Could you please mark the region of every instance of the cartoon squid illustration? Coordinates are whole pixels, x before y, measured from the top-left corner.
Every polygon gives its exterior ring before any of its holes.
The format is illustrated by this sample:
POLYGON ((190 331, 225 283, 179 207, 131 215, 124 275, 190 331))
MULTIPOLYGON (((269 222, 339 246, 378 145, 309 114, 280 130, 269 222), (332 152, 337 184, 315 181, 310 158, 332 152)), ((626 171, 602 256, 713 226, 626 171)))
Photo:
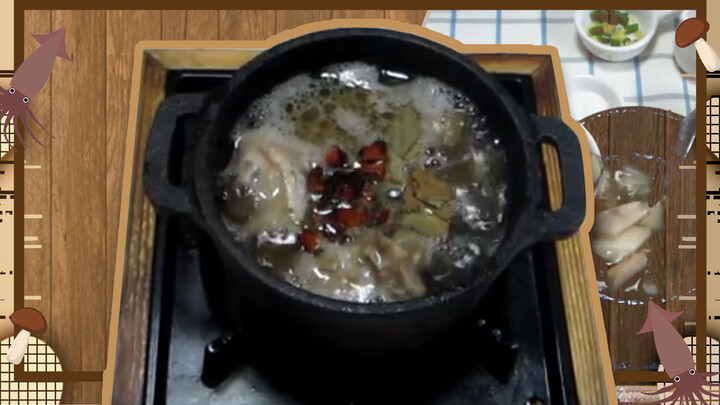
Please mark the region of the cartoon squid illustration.
POLYGON ((653 404, 671 403, 690 404, 697 405, 696 396, 701 404, 707 405, 707 401, 703 398, 702 394, 716 398, 720 398, 719 394, 707 391, 703 386, 718 386, 720 383, 709 383, 705 378, 719 373, 696 373, 693 356, 679 332, 674 328, 671 322, 680 316, 683 312, 668 312, 650 300, 647 319, 638 334, 652 332, 657 352, 667 374, 673 379, 673 383, 655 392, 645 394, 654 395, 665 393, 674 390, 670 396, 653 404))
MULTIPOLYGON (((9 89, 5 89, 0 86, 0 119, 5 117, 5 123, 0 130, 6 142, 12 146, 9 137, 10 124, 17 125, 18 118, 22 123, 24 128, 38 144, 42 145, 26 123, 26 114, 44 130, 50 137, 54 138, 37 119, 28 106, 29 101, 39 93, 49 78, 57 57, 72 61, 66 52, 65 43, 65 28, 61 28, 50 34, 39 35, 33 34, 33 37, 42 45, 33 52, 18 68, 11 80, 9 89)), ((22 137, 18 134, 18 138, 23 145, 27 147, 22 137)))

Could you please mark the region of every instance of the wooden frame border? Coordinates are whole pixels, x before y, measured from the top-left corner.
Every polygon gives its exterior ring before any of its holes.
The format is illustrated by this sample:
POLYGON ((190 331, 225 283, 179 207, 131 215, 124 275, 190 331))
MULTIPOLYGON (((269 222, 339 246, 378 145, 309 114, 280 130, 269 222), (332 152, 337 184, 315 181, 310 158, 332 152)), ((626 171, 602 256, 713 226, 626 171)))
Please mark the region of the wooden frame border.
MULTIPOLYGON (((81 0, 63 1, 59 3, 45 0, 29 0, 16 3, 15 12, 15 67, 19 66, 24 58, 23 42, 24 32, 24 10, 29 9, 51 9, 55 8, 76 9, 92 8, 93 4, 81 0)), ((23 200, 23 193, 19 192, 17 198, 16 217, 21 218, 17 223, 15 231, 15 241, 22 240, 24 233, 23 217, 24 213, 23 200)), ((172 9, 202 9, 223 7, 217 2, 199 4, 185 1, 173 4, 172 9)), ((124 248, 118 250, 116 261, 116 281, 118 280, 117 272, 122 271, 123 262, 120 252, 124 255, 126 234, 121 226, 118 242, 124 248)), ((537 4, 530 1, 513 1, 503 5, 504 9, 519 9, 536 8, 537 4)), ((704 269, 706 247, 703 240, 698 240, 697 257, 697 269, 704 269)), ((148 6, 147 2, 128 1, 117 4, 115 8, 130 9, 142 9, 148 6)), ((689 8, 697 8, 699 17, 705 17, 706 5, 704 1, 691 0, 687 3, 689 8)), ((22 274, 23 260, 23 252, 21 244, 16 244, 16 262, 15 269, 22 274)), ((705 84, 705 75, 698 75, 697 96, 698 100, 704 100, 705 84)), ((17 166, 15 172, 15 187, 20 191, 24 186, 22 166, 17 166)), ((548 3, 547 8, 575 8, 574 3, 569 1, 556 1, 548 3)), ((698 159, 698 184, 704 182, 705 176, 703 159, 698 159)), ((653 5, 657 8, 672 8, 674 4, 671 0, 660 0, 653 5)), ((476 7, 469 2, 459 1, 448 5, 457 8, 476 7)), ((307 4, 305 8, 332 7, 329 3, 324 5, 317 1, 307 4)), ((127 225, 127 205, 122 206, 121 225, 127 225)), ((702 239, 705 235, 704 223, 698 223, 698 238, 702 239)), ((280 2, 269 2, 262 7, 283 8, 280 2)), ((16 154, 16 162, 23 162, 23 152, 21 147, 16 154)), ((704 287, 704 273, 700 272, 703 277, 698 278, 698 290, 704 287)), ((123 204, 128 204, 129 193, 123 188, 123 204)), ((656 378, 650 375, 636 375, 643 381, 656 378)), ((697 322, 698 336, 705 327, 703 322, 697 322)), ((375 3, 365 3, 362 8, 377 8, 375 3)), ((701 120, 698 120, 698 133, 704 133, 701 120)), ((700 311, 704 312, 704 306, 699 305, 697 318, 701 320, 700 311)), ((704 206, 698 205, 698 215, 704 213, 704 206)), ((16 277, 16 284, 22 285, 22 277, 16 277)), ((112 297, 114 302, 118 287, 117 283, 112 297)), ((125 169, 125 182, 130 181, 127 175, 129 171, 125 169)), ((598 333, 604 338, 603 328, 599 328, 598 333)), ((113 357, 113 352, 108 352, 108 361, 113 357)), ((118 321, 114 314, 111 323, 118 321)), ((704 351, 705 348, 702 344, 698 351, 704 351)), ((292 8, 292 3, 288 3, 285 7, 292 8)), ((704 362, 704 356, 699 356, 700 361, 704 362)), ((128 129, 128 135, 135 131, 128 129)), ((698 190, 700 198, 703 190, 698 190)), ((611 1, 611 3, 620 4, 621 2, 611 1)), ((24 306, 24 302, 20 302, 20 307, 24 306)), ((111 347, 115 343, 110 339, 111 347)), ((98 375, 92 374, 93 380, 98 375)), ((697 137, 700 145, 701 137, 697 137)), ((83 378, 89 376, 83 374, 83 378)), ((419 3, 414 6, 420 7, 419 3)))

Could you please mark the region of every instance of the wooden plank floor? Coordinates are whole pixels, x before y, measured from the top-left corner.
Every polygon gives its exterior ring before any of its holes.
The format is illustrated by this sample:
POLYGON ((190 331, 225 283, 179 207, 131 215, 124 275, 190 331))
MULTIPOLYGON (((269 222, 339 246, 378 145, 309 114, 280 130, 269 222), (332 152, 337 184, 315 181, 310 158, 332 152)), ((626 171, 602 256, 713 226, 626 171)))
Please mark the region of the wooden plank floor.
MULTIPOLYGON (((120 206, 121 180, 134 47, 138 41, 154 39, 193 40, 241 40, 264 39, 273 34, 310 22, 335 18, 391 18, 421 25, 426 11, 385 10, 369 11, 224 11, 25 11, 25 56, 39 47, 29 33, 47 33, 62 27, 67 27, 67 47, 73 63, 59 59, 49 82, 31 104, 34 114, 57 139, 45 142, 46 147, 32 146, 25 151, 26 164, 41 168, 25 171, 25 214, 41 214, 43 219, 25 219, 25 235, 37 236, 42 249, 25 249, 25 296, 39 296, 40 300, 25 302, 42 311, 48 319, 47 341, 59 355, 65 370, 96 371, 105 369, 109 318, 120 206)), ((100 403, 100 383, 67 383, 62 403, 100 403)), ((38 127, 34 125, 30 128, 37 134, 38 127)))

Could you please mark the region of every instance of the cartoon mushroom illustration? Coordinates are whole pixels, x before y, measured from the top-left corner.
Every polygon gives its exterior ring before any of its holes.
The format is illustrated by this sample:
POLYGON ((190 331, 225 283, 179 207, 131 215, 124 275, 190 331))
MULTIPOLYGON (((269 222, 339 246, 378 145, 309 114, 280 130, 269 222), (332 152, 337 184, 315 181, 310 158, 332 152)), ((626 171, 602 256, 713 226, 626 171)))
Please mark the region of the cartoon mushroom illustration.
POLYGON ((25 354, 31 333, 41 335, 45 333, 47 329, 47 324, 43 315, 37 310, 33 308, 23 308, 14 312, 10 317, 11 322, 22 329, 15 338, 8 351, 6 357, 9 362, 16 365, 21 362, 25 354))
POLYGON ((681 23, 677 29, 675 39, 677 46, 683 48, 695 44, 696 50, 708 72, 713 72, 720 69, 720 59, 717 54, 709 44, 702 38, 710 27, 708 21, 698 18, 689 18, 681 23))

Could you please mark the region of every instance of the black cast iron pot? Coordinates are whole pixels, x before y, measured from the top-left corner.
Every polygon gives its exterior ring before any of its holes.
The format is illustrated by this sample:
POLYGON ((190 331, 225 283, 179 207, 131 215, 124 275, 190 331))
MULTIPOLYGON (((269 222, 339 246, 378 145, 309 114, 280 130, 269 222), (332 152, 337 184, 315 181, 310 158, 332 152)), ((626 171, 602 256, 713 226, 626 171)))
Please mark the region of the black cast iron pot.
POLYGON ((559 120, 535 117, 522 110, 490 75, 468 58, 444 46, 418 36, 389 30, 364 28, 321 31, 290 40, 264 52, 239 69, 230 82, 221 92, 210 95, 179 95, 166 99, 157 112, 150 136, 146 162, 145 185, 149 195, 157 207, 175 211, 190 218, 207 234, 219 253, 221 264, 202 270, 214 281, 207 294, 230 327, 243 330, 260 339, 292 340, 294 347, 310 347, 364 354, 382 354, 427 343, 468 315, 501 272, 521 249, 537 242, 564 237, 576 231, 585 218, 584 179, 580 146, 576 134, 559 120), (220 199, 216 186, 218 174, 227 164, 232 154, 231 130, 248 106, 275 86, 300 73, 316 71, 328 65, 347 61, 361 61, 392 70, 433 77, 464 92, 488 118, 488 129, 501 135, 509 166, 508 195, 505 215, 507 231, 493 258, 474 263, 472 278, 466 285, 434 295, 396 303, 366 304, 343 302, 319 296, 290 285, 259 266, 232 236, 221 220, 220 199), (187 179, 181 187, 169 183, 168 161, 176 158, 170 148, 171 135, 187 114, 200 123, 193 155, 184 157, 187 179), (556 145, 561 160, 564 197, 562 209, 551 213, 547 207, 540 146, 543 141, 556 145))

